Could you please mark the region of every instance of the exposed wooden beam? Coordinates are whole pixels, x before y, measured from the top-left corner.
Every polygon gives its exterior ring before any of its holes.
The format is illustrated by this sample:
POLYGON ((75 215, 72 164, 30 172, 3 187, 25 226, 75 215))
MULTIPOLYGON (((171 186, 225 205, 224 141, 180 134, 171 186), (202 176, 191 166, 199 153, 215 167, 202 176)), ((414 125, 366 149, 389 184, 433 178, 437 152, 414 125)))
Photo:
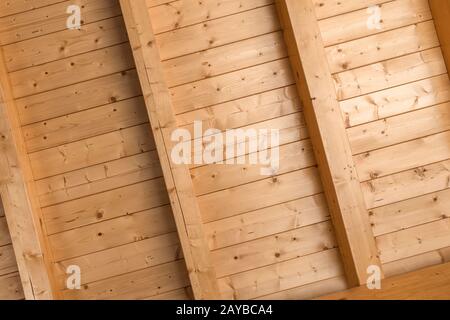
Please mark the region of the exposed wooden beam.
POLYGON ((177 126, 170 94, 164 78, 161 61, 145 0, 120 0, 121 5, 131 45, 155 140, 179 235, 195 299, 220 299, 216 275, 210 257, 210 253, 204 231, 199 207, 195 195, 189 170, 186 165, 177 165, 171 159, 170 154, 174 144, 171 140, 171 134, 177 126))
POLYGON ((436 28, 440 42, 447 68, 450 73, 450 0, 429 0, 430 5, 436 28))
POLYGON ((420 270, 385 279, 381 283, 381 290, 370 290, 365 286, 355 288, 319 298, 323 300, 414 300, 450 300, 450 263, 446 263, 420 270))
POLYGON ((277 0, 277 6, 291 61, 296 77, 297 87, 304 106, 304 112, 317 160, 319 165, 319 169, 341 252, 346 275, 350 286, 358 286, 366 283, 368 266, 373 265, 381 266, 372 230, 369 222, 362 191, 357 174, 339 105, 332 77, 330 72, 320 31, 316 18, 314 5, 311 0, 277 0))
POLYGON ((47 244, 41 216, 41 210, 34 189, 34 182, 28 157, 25 147, 16 107, 11 92, 10 84, 4 62, 3 52, 0 52, 0 144, 1 148, 0 157, 0 192, 16 258, 24 293, 26 299, 41 300, 54 299, 54 291, 51 273, 51 253, 47 244))

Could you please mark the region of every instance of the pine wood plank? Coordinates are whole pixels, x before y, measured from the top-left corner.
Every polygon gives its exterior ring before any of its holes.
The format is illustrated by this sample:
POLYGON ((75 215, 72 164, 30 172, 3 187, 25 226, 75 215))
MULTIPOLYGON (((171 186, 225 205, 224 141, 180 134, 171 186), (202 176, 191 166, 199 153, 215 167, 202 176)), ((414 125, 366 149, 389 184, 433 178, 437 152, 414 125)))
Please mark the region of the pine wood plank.
POLYGON ((61 289, 65 288, 67 276, 66 271, 68 266, 73 265, 78 265, 82 271, 81 283, 84 285, 120 275, 167 263, 178 260, 182 257, 181 249, 177 233, 173 232, 167 234, 122 245, 118 247, 114 247, 101 251, 75 258, 58 262, 55 266, 55 271, 58 282, 61 289))
POLYGON ((416 226, 440 220, 446 217, 450 217, 450 189, 440 191, 415 198, 403 201, 371 210, 370 215, 370 220, 372 224, 375 236, 377 236, 406 229, 416 226))
POLYGON ((338 98, 340 100, 348 99, 396 86, 403 85, 410 82, 425 79, 431 77, 440 75, 446 72, 446 68, 440 48, 435 48, 424 51, 397 58, 347 71, 337 74, 333 76, 335 82, 338 98))
POLYGON ((162 176, 161 166, 156 151, 151 151, 145 153, 123 158, 102 164, 84 168, 38 181, 36 183, 37 192, 41 206, 45 207, 67 201, 72 200, 94 194, 103 192, 133 184, 152 179, 157 178, 162 176))
POLYGON ((79 112, 61 117, 48 120, 23 127, 24 136, 28 152, 35 152, 77 141, 143 124, 148 122, 143 96, 134 98, 79 112))
MULTIPOLYGON (((5 45, 37 37, 66 29, 66 23, 68 16, 66 12, 68 6, 73 3, 69 1, 65 1, 56 4, 0 18, 0 44, 5 45)), ((77 4, 83 7, 83 25, 112 17, 121 15, 119 4, 117 0, 80 0, 77 4)))
MULTIPOLYGON (((217 164, 213 164, 192 169, 191 174, 195 190, 197 196, 237 186, 242 184, 254 182, 266 178, 265 176, 261 176, 260 170, 266 166, 262 165, 237 165, 229 166, 217 164)), ((304 140, 281 146, 279 150, 279 158, 280 166, 276 174, 283 174, 313 166, 316 164, 310 140, 304 140)), ((236 158, 236 162, 240 159, 245 159, 245 156, 236 158)))
POLYGON ((163 179, 159 178, 120 188, 63 203, 43 209, 44 220, 46 224, 49 235, 63 231, 106 220, 165 205, 169 203, 168 197, 165 188, 163 179))
POLYGON ((8 244, 10 245, 2 246, 0 248, 0 276, 12 273, 17 273, 18 269, 12 244, 8 244))
POLYGON ((25 296, 23 290, 21 286, 21 281, 18 273, 11 274, 0 277, 0 300, 23 300, 25 296))
POLYGON ((327 48, 326 51, 332 74, 355 68, 402 56, 416 52, 433 48, 439 46, 439 40, 437 36, 433 21, 428 21, 408 26, 372 36, 367 37, 327 48))
POLYGON ((187 129, 192 133, 194 132, 193 125, 194 121, 202 121, 202 127, 206 129, 215 128, 223 130, 247 126, 256 123, 295 113, 301 111, 302 107, 294 85, 277 89, 268 91, 228 102, 182 114, 177 115, 177 122, 179 126, 187 129))
POLYGON ((340 104, 345 120, 347 127, 350 127, 404 113, 428 107, 450 101, 450 82, 446 73, 438 76, 427 79, 388 89, 341 102, 340 104))
POLYGON ((119 45, 79 55, 48 63, 42 66, 37 66, 14 72, 10 74, 11 85, 15 98, 18 98, 47 91, 100 77, 134 68, 132 56, 128 43, 124 43, 119 45))
POLYGON ((220 279, 219 282, 223 297, 230 299, 245 300, 259 297, 285 290, 327 279, 343 275, 343 271, 337 249, 333 249, 277 264, 241 273, 220 279))
POLYGON ((365 182, 361 185, 364 191, 366 205, 369 209, 382 206, 431 193, 443 190, 449 187, 450 167, 450 160, 441 162, 416 168, 407 171, 377 179, 365 182))
POLYGON ((108 104, 135 97, 141 95, 141 91, 136 71, 137 70, 133 69, 128 71, 124 71, 96 79, 61 88, 16 100, 18 110, 21 124, 25 125, 54 118, 108 104), (64 101, 64 108, 61 108, 61 101, 64 101))
POLYGON ((279 59, 285 58, 287 55, 281 32, 273 32, 241 41, 172 59, 163 62, 163 66, 168 86, 172 87, 208 78, 222 74, 265 63, 279 59))
POLYGON ((445 160, 450 158, 450 131, 445 132, 406 142, 381 149, 365 153, 355 156, 355 162, 360 181, 366 181, 377 178, 423 166, 445 160))
POLYGON ((333 229, 331 222, 327 221, 321 223, 274 235, 214 251, 212 257, 216 267, 217 277, 222 277, 247 271, 253 269, 258 268, 302 257, 337 247, 333 229))
POLYGON ((155 143, 147 123, 139 126, 133 127, 118 131, 56 147, 30 154, 31 164, 35 179, 41 179, 94 165, 153 150, 155 149, 155 143))
POLYGON ((381 12, 381 29, 369 29, 366 24, 371 13, 367 13, 367 8, 319 21, 319 24, 325 46, 330 46, 364 37, 371 35, 414 24, 432 19, 432 17, 428 3, 428 0, 396 0, 379 5, 381 12))
POLYGON ((6 65, 9 72, 15 71, 46 63, 53 61, 71 57, 91 51, 96 50, 126 42, 127 39, 122 17, 116 17, 85 25, 81 32, 70 30, 66 30, 4 46, 5 58, 6 65))
POLYGON ((179 114, 225 102, 266 91, 290 85, 294 82, 288 59, 284 59, 245 69, 219 76, 184 85, 171 89, 171 94, 173 101, 175 113, 179 114))
POLYGON ((269 206, 320 193, 322 189, 318 173, 316 168, 310 168, 276 176, 252 183, 204 195, 198 198, 204 222, 210 222, 269 206), (224 206, 225 202, 228 205, 224 206))
POLYGON ((355 127, 351 128, 347 130, 353 154, 358 154, 371 151, 372 150, 379 149, 407 141, 450 130, 450 102, 442 104, 400 115, 355 127))
POLYGON ((345 276, 338 276, 316 282, 302 286, 282 291, 257 298, 256 300, 309 300, 317 297, 326 295, 346 290, 348 287, 346 281, 345 276))
POLYGON ((362 9, 384 3, 390 0, 357 0, 347 1, 325 0, 314 0, 316 15, 319 20, 346 13, 353 11, 362 9))
POLYGON ((233 15, 208 22, 198 24, 156 36, 156 42, 158 46, 162 61, 216 47, 280 30, 276 14, 275 7, 272 5, 233 15), (178 44, 182 42, 182 47, 178 44))
POLYGON ((325 199, 323 194, 316 195, 291 201, 284 203, 231 217, 206 224, 205 227, 206 233, 209 240, 209 248, 213 250, 238 244, 291 230, 326 221, 330 219, 325 199))
POLYGON ((150 8, 149 12, 155 34, 165 32, 203 22, 231 15, 268 5, 273 4, 273 0, 249 0, 245 1, 237 0, 232 0, 224 2, 220 0, 207 0, 203 1, 191 0, 179 0, 170 2, 170 5, 162 5, 150 8))
POLYGON ((131 300, 142 299, 150 296, 172 291, 189 285, 185 264, 183 260, 182 260, 144 269, 122 275, 109 279, 99 281, 82 286, 82 290, 66 290, 62 292, 63 297, 70 300, 74 299, 85 300, 93 299, 100 300, 131 300))

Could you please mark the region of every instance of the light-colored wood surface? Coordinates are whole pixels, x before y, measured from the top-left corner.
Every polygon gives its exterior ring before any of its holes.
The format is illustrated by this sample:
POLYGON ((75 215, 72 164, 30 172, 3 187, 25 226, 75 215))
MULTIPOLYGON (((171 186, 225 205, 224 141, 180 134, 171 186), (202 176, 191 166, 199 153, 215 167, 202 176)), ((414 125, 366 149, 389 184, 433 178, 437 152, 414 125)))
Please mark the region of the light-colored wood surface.
MULTIPOLYGON (((48 246, 42 224, 42 217, 35 191, 33 178, 19 122, 3 57, 3 53, 0 48, 0 126, 2 151, 0 155, 2 184, 1 182, 0 190, 4 211, 16 258, 24 295, 26 299, 46 300, 56 298, 56 294, 51 271, 52 254, 48 246)), ((8 232, 3 229, 3 233, 8 232)))
POLYGON ((153 132, 171 204, 191 282, 193 293, 197 299, 216 299, 220 298, 216 276, 206 239, 199 207, 197 202, 187 165, 175 164, 170 157, 170 151, 174 144, 171 138, 172 131, 177 128, 172 101, 168 88, 165 82, 160 55, 155 42, 155 38, 146 5, 145 0, 121 0, 121 5, 131 44, 153 132))
POLYGON ((297 86, 301 97, 305 104, 305 116, 308 124, 313 146, 318 163, 324 189, 329 205, 349 284, 355 286, 366 283, 368 266, 380 264, 377 251, 362 193, 346 133, 344 123, 339 110, 338 98, 335 93, 331 72, 328 68, 325 51, 314 10, 314 5, 312 1, 284 1, 277 2, 293 67, 297 76, 297 86))
POLYGON ((450 289, 450 267, 449 263, 445 263, 418 271, 404 274, 384 279, 381 284, 381 290, 370 290, 364 286, 352 289, 327 296, 322 297, 319 299, 330 300, 448 300, 450 289))

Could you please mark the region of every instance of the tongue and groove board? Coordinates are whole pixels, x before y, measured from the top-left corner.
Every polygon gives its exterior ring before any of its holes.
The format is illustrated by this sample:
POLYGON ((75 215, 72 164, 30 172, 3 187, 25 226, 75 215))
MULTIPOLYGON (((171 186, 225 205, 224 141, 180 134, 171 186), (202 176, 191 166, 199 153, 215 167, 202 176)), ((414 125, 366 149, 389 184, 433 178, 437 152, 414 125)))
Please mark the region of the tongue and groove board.
POLYGON ((450 128, 450 84, 446 62, 449 56, 448 45, 448 1, 397 0, 393 1, 351 1, 353 6, 342 5, 341 10, 329 10, 335 1, 317 1, 316 16, 331 77, 344 122, 353 157, 381 262, 386 276, 390 276, 448 261, 449 234, 450 128), (380 13, 380 28, 368 28, 369 5, 376 5, 380 13))
MULTIPOLYGON (((165 108, 175 120, 174 128, 183 128, 193 133, 193 121, 201 121, 204 129, 214 128, 223 132, 227 129, 280 129, 280 170, 270 177, 260 175, 261 166, 244 165, 198 164, 187 165, 204 231, 205 249, 210 256, 221 298, 230 299, 283 298, 311 298, 310 288, 314 287, 317 294, 339 290, 347 287, 335 238, 301 105, 297 92, 274 1, 269 0, 235 1, 188 1, 166 3, 146 1, 150 8, 144 12, 145 1, 121 1, 122 6, 130 7, 135 16, 125 17, 128 32, 140 36, 140 42, 132 43, 137 64, 142 63, 148 74, 140 75, 142 87, 156 82, 152 73, 163 72, 164 91, 170 92, 171 106, 161 104, 155 108, 165 108)), ((158 95, 158 90, 149 94, 158 95)))
MULTIPOLYGON (((181 299, 204 298, 245 299, 312 299, 355 286, 343 265, 341 240, 331 204, 317 140, 303 109, 308 107, 296 88, 298 81, 274 0, 174 0, 142 0, 122 1, 122 5, 136 8, 131 15, 145 23, 131 24, 127 12, 118 0, 21 0, 0 2, 0 44, 32 176, 29 182, 35 191, 50 258, 50 272, 55 283, 54 299, 181 299), (194 133, 193 121, 202 121, 203 129, 280 129, 280 168, 275 176, 262 176, 258 165, 192 165, 182 168, 174 166, 167 157, 167 129, 182 128, 194 133), (82 7, 82 30, 66 29, 67 7, 74 2, 82 7), (81 267, 81 290, 66 289, 67 267, 74 265, 81 267), (166 100, 154 99, 151 89, 166 91, 166 100), (159 79, 149 83, 150 92, 143 82, 147 79, 159 79), (160 57, 149 61, 149 52, 160 57)), ((323 55, 336 99, 337 114, 355 166, 364 209, 376 247, 384 274, 388 277, 450 261, 450 172, 450 115, 450 85, 445 61, 449 61, 448 40, 448 1, 404 0, 312 0, 313 20, 321 34, 323 55), (368 6, 378 6, 381 13, 381 29, 367 29, 368 6)), ((8 231, 2 224, 0 234, 0 297, 22 299, 23 295, 8 231)))
MULTIPOLYGON (((83 24, 81 30, 66 29, 67 9, 74 1, 35 0, 1 2, 0 30, 2 50, 32 172, 36 194, 42 213, 47 238, 52 255, 51 270, 56 282, 55 297, 62 299, 119 299, 192 298, 190 284, 158 158, 119 3, 113 0, 87 0, 75 1, 81 7, 83 24), (81 273, 81 290, 68 290, 66 284, 67 268, 72 265, 80 266, 81 273)), ((13 281, 13 273, 5 281, 13 281)))
POLYGON ((18 268, 6 219, 3 205, 0 200, 0 300, 19 300, 24 299, 23 289, 19 275, 18 268))

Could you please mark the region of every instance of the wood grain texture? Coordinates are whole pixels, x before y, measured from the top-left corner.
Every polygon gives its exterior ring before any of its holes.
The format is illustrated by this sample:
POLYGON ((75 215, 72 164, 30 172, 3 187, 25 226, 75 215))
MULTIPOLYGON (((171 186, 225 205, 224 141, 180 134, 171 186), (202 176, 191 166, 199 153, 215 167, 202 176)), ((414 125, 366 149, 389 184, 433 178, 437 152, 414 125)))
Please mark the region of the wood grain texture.
POLYGON ((368 265, 380 265, 379 259, 362 192, 357 176, 345 127, 340 111, 338 100, 329 68, 318 22, 315 15, 315 7, 312 1, 298 1, 282 0, 276 2, 278 7, 295 74, 299 92, 305 105, 304 110, 317 160, 321 177, 335 229, 348 281, 350 286, 357 286, 366 282, 367 274, 368 265))
POLYGON ((200 212, 187 166, 183 165, 177 165, 172 162, 169 154, 174 142, 170 138, 173 129, 177 128, 171 97, 164 79, 160 55, 156 43, 145 0, 120 0, 121 5, 135 60, 155 139, 167 188, 180 238, 186 263, 194 294, 197 299, 216 299, 220 297, 214 268, 211 260, 200 212))

